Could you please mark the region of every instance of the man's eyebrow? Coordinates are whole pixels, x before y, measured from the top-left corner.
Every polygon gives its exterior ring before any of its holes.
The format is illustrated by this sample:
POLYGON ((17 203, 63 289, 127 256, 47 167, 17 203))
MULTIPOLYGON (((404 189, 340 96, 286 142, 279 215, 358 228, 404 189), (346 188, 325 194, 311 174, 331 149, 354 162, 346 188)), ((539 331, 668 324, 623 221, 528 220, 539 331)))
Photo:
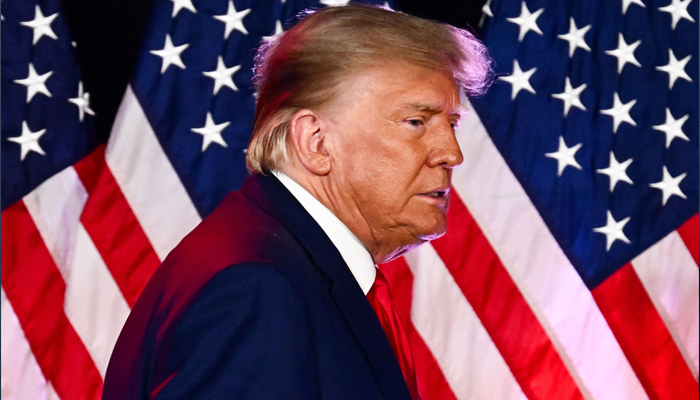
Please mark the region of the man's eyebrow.
POLYGON ((407 108, 410 108, 415 110, 436 113, 441 112, 444 108, 445 107, 441 107, 439 104, 433 103, 412 103, 407 105, 407 108))
MULTIPOLYGON (((419 111, 437 114, 443 111, 445 107, 439 104, 435 103, 412 103, 407 105, 406 104, 406 108, 419 111)), ((459 117, 467 113, 468 109, 465 105, 460 104, 450 115, 458 116, 459 117)))

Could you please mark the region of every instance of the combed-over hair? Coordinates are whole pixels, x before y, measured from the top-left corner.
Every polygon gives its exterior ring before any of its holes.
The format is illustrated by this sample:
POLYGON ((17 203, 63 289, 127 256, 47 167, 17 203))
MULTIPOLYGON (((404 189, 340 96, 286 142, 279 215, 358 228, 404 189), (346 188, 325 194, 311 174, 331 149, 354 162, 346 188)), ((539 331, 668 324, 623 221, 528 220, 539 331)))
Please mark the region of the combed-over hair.
POLYGON ((443 23, 427 20, 375 6, 354 4, 343 7, 331 7, 308 13, 299 23, 274 40, 264 43, 257 52, 253 78, 257 89, 257 101, 253 131, 246 158, 247 169, 252 173, 262 173, 279 168, 288 158, 287 139, 290 122, 295 113, 302 109, 316 110, 335 98, 339 84, 353 73, 363 68, 400 63, 407 63, 450 72, 458 85, 470 96, 483 93, 491 81, 492 74, 491 61, 484 45, 468 32, 443 23))

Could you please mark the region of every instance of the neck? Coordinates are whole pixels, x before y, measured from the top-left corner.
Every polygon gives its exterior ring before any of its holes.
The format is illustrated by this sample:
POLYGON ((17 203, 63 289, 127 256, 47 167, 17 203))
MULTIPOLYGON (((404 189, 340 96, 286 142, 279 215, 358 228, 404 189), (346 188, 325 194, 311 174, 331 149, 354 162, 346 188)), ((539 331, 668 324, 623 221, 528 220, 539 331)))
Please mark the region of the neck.
POLYGON ((312 173, 302 168, 293 168, 288 165, 279 169, 306 190, 334 214, 360 241, 370 254, 375 264, 385 263, 401 255, 418 244, 401 244, 388 233, 375 230, 367 223, 360 210, 352 200, 352 193, 345 187, 339 185, 327 175, 321 176, 312 173))

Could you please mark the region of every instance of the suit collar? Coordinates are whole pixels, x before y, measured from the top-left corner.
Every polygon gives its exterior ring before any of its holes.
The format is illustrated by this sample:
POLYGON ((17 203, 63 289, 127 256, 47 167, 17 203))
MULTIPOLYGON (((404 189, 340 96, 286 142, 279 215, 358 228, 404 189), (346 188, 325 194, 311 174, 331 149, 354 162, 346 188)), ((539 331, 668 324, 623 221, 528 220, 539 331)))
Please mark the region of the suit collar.
POLYGON ((345 319, 364 350, 372 366, 378 381, 387 399, 411 399, 397 361, 382 328, 365 296, 339 252, 322 229, 290 192, 273 175, 266 176, 257 174, 250 177, 244 182, 241 191, 254 201, 265 211, 280 221, 306 249, 317 266, 332 282, 332 295, 345 319))
POLYGON ((303 187, 282 172, 273 172, 273 174, 298 201, 323 230, 338 251, 365 295, 368 293, 375 279, 376 267, 369 252, 355 235, 349 230, 345 224, 317 199, 303 187))

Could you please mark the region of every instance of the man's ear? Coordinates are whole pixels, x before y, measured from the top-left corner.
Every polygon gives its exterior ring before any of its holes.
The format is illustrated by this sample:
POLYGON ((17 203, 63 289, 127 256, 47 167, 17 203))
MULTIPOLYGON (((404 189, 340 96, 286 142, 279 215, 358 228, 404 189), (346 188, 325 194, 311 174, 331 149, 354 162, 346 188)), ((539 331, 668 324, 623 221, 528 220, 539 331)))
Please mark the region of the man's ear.
POLYGON ((307 109, 303 109, 296 112, 290 122, 290 133, 292 145, 302 165, 311 172, 317 175, 325 175, 329 173, 331 164, 331 159, 329 151, 326 147, 327 143, 326 139, 327 129, 326 125, 315 112, 307 109))

